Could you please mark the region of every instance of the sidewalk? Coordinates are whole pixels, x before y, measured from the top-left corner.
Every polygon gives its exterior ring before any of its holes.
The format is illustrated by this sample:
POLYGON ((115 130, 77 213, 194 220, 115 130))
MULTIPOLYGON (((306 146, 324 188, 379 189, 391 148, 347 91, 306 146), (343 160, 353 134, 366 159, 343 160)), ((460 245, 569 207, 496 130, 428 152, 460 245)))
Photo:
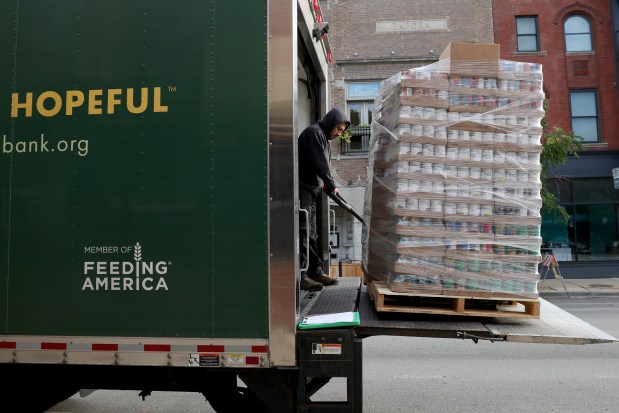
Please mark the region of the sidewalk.
POLYGON ((594 297, 619 296, 619 278, 582 279, 563 279, 565 288, 560 279, 556 279, 551 274, 545 280, 541 280, 538 284, 538 290, 541 298, 563 298, 594 297))

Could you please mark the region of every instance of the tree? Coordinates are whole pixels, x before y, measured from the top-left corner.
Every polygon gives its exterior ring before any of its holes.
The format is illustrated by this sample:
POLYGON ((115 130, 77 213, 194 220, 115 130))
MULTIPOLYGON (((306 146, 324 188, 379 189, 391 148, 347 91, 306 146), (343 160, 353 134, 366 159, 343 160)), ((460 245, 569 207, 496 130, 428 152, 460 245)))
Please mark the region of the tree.
MULTIPOLYGON (((558 127, 551 128, 544 119, 540 122, 543 129, 542 142, 542 151, 540 157, 541 168, 540 178, 542 185, 541 191, 542 205, 542 211, 552 214, 554 223, 559 218, 563 223, 567 223, 569 219, 569 215, 563 206, 560 205, 557 197, 553 192, 548 189, 549 181, 548 172, 550 168, 565 164, 569 156, 578 157, 578 151, 581 151, 583 147, 582 142, 583 138, 572 131, 566 132, 558 127)), ((544 109, 547 110, 548 104, 546 100, 544 102, 544 109)))

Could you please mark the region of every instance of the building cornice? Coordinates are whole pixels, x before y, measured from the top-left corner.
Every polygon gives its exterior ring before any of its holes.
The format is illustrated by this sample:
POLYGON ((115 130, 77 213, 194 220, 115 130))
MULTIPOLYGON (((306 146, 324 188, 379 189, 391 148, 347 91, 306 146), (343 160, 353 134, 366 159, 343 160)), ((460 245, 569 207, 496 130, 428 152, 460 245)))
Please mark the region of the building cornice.
POLYGON ((430 57, 406 57, 384 58, 377 58, 355 59, 337 59, 335 62, 336 65, 344 66, 345 65, 359 65, 374 64, 397 63, 408 62, 425 65, 430 64, 436 63, 439 59, 435 56, 430 57))

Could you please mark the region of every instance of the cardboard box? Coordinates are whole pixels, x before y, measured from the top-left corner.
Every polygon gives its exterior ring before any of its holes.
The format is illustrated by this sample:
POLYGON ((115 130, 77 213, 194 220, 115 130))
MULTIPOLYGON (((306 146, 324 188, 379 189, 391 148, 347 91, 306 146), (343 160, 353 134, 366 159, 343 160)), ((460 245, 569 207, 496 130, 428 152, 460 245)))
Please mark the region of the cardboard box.
POLYGON ((500 48, 500 44, 495 44, 464 42, 451 42, 441 54, 439 60, 439 65, 440 69, 453 75, 466 75, 470 76, 475 75, 479 76, 498 77, 499 70, 500 48))

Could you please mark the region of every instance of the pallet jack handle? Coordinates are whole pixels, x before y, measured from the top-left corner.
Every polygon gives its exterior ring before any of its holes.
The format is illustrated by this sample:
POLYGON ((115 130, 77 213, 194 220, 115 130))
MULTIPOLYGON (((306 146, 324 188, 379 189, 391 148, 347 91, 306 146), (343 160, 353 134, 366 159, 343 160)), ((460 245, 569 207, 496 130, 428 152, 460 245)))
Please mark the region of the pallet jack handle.
POLYGON ((334 202, 347 211, 360 221, 363 225, 367 225, 363 219, 360 215, 355 212, 351 205, 346 202, 342 196, 338 193, 328 193, 328 195, 334 202))

